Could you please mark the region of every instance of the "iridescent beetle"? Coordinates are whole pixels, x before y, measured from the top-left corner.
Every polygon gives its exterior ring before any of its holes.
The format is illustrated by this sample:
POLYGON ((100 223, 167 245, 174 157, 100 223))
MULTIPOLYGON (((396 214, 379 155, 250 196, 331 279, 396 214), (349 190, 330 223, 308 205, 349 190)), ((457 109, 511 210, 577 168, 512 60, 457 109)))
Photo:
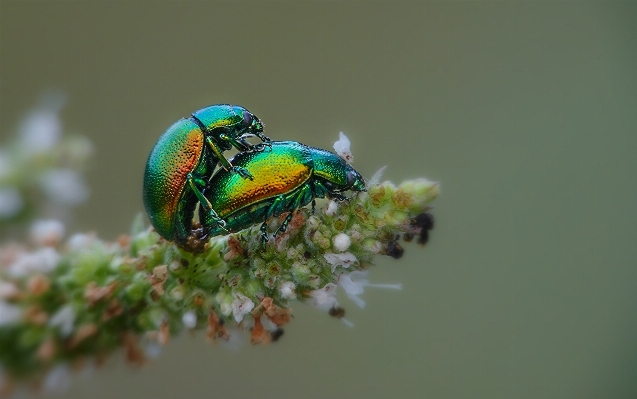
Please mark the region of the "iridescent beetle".
POLYGON ((190 243, 193 217, 198 202, 209 223, 222 230, 224 224, 202 193, 217 164, 220 163, 224 170, 243 179, 253 178, 249 171, 242 167, 234 165, 223 156, 222 152, 234 147, 240 151, 250 151, 255 147, 244 139, 253 135, 258 137, 267 144, 269 138, 263 134, 263 125, 257 117, 241 106, 224 104, 210 106, 197 111, 189 118, 180 120, 167 129, 157 142, 150 154, 146 165, 143 186, 143 200, 149 218, 154 228, 162 237, 175 242, 184 249, 194 251, 190 243))
POLYGON ((262 223, 260 230, 263 244, 268 241, 267 228, 267 220, 286 212, 290 213, 273 234, 285 231, 294 211, 310 203, 314 204, 315 198, 329 198, 340 201, 348 199, 342 193, 347 190, 358 191, 365 191, 365 183, 363 177, 340 157, 326 150, 310 147, 294 141, 271 142, 261 151, 239 153, 231 159, 232 163, 245 169, 253 176, 253 180, 247 180, 221 169, 213 175, 204 193, 211 206, 226 223, 223 227, 204 210, 200 208, 200 220, 205 234, 209 237, 238 231, 258 223, 262 223))

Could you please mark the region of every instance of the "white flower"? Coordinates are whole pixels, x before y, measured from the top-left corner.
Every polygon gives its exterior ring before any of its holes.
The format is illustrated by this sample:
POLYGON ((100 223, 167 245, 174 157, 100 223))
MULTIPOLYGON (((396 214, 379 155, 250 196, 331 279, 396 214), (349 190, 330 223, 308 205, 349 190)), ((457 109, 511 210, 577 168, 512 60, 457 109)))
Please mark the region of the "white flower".
POLYGON ((44 173, 40 181, 46 195, 52 201, 58 203, 72 206, 87 201, 90 192, 84 183, 82 176, 77 171, 70 169, 53 169, 44 173))
POLYGON ((240 293, 234 293, 233 297, 234 297, 232 304, 232 312, 236 322, 240 323, 245 315, 251 312, 255 305, 249 298, 244 295, 240 293))
POLYGON ((294 283, 290 281, 285 281, 280 285, 279 289, 283 298, 290 299, 295 299, 296 297, 295 291, 296 287, 294 283))
POLYGON ((3 301, 0 301, 0 326, 4 326, 6 325, 13 324, 21 320, 22 316, 22 310, 17 306, 9 304, 3 301))
POLYGON ((350 142, 346 135, 342 132, 339 132, 339 140, 335 142, 333 147, 337 154, 349 164, 351 165, 354 161, 353 156, 350 150, 350 142))
POLYGON ((162 345, 158 342, 153 340, 149 340, 144 343, 143 348, 144 353, 148 358, 153 359, 158 358, 161 354, 162 349, 162 345))
POLYGON ((331 200, 323 209, 323 213, 327 216, 332 216, 336 215, 338 208, 338 207, 337 203, 333 200, 331 200))
POLYGON ((23 200, 18 190, 12 187, 4 187, 0 189, 0 219, 7 219, 14 216, 21 211, 24 205, 23 200))
POLYGON ((27 153, 38 154, 50 151, 57 143, 61 135, 62 128, 61 123, 56 112, 44 109, 40 109, 32 112, 22 123, 20 130, 21 145, 27 153))
POLYGON ((7 269, 7 274, 12 277, 24 277, 35 272, 49 273, 55 269, 59 263, 60 257, 59 253, 55 249, 48 247, 42 248, 32 253, 21 253, 7 269))
POLYGON ((30 226, 30 235, 33 242, 38 246, 57 245, 63 237, 65 232, 65 227, 63 223, 57 220, 37 220, 30 226))
POLYGON ((79 251, 84 249, 88 249, 92 245, 96 238, 94 234, 76 233, 69 238, 67 243, 69 251, 79 251))
POLYGON ((336 267, 340 266, 347 269, 351 265, 357 263, 357 258, 352 253, 348 252, 338 254, 330 253, 326 253, 323 255, 325 259, 331 266, 332 273, 335 271, 336 267))
POLYGON ((349 236, 348 235, 343 233, 338 233, 333 239, 333 244, 334 248, 340 252, 344 252, 345 251, 349 248, 351 244, 351 240, 349 236))
POLYGON ((51 318, 48 323, 50 327, 59 327, 60 333, 65 337, 69 336, 73 330, 73 326, 75 319, 76 315, 74 309, 70 305, 66 305, 59 309, 51 318))
POLYGON ((197 321, 197 314, 192 310, 188 310, 182 317, 182 321, 184 326, 189 329, 193 329, 196 327, 197 321))
POLYGON ((321 310, 327 311, 339 305, 336 298, 336 290, 337 286, 332 283, 327 283, 323 288, 309 292, 310 297, 306 301, 309 305, 317 308, 321 310))
POLYGON ((57 366, 50 370, 44 381, 43 386, 43 390, 48 393, 64 393, 69 389, 71 381, 71 375, 68 367, 65 363, 57 366))
POLYGON ((338 279, 338 283, 344 290, 347 296, 361 308, 365 307, 365 302, 357 296, 360 295, 364 292, 364 286, 383 288, 396 289, 402 289, 402 284, 370 284, 366 277, 367 277, 368 271, 353 271, 348 274, 341 274, 338 279))
POLYGON ((40 97, 39 104, 22 122, 20 128, 21 144, 26 152, 35 154, 45 152, 51 150, 57 143, 60 137, 62 130, 61 122, 58 116, 59 112, 63 107, 66 102, 66 94, 60 91, 54 90, 50 90, 43 93, 40 97))

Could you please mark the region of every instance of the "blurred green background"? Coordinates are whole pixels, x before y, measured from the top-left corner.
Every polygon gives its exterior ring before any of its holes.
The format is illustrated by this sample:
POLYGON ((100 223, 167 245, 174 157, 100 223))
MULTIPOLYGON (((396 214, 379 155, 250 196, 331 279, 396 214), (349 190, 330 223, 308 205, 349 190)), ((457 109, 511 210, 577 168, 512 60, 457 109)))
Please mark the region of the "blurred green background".
POLYGON ((0 2, 0 131, 4 139, 45 88, 65 89, 70 99, 62 114, 67 131, 83 132, 96 142, 96 155, 87 179, 93 192, 90 201, 79 209, 78 230, 94 230, 107 240, 127 231, 135 214, 143 210, 140 189, 145 160, 156 139, 172 122, 209 103, 241 103, 265 121, 267 134, 276 139, 291 139, 330 149, 341 130, 350 136, 357 169, 368 178, 382 165, 390 165, 385 176, 395 181, 422 176, 441 182, 442 193, 435 205, 436 226, 426 250, 410 243, 402 260, 379 259, 371 275, 372 282, 403 282, 402 292, 367 289, 365 310, 342 298, 354 329, 302 304, 294 305, 295 317, 281 341, 268 347, 245 347, 237 351, 207 344, 202 334, 174 339, 154 363, 139 370, 124 365, 120 355, 89 379, 75 379, 68 398, 280 397, 335 398, 632 398, 637 394, 637 211, 637 5, 633 2, 437 2, 433 3, 345 2, 232 2, 0 2))

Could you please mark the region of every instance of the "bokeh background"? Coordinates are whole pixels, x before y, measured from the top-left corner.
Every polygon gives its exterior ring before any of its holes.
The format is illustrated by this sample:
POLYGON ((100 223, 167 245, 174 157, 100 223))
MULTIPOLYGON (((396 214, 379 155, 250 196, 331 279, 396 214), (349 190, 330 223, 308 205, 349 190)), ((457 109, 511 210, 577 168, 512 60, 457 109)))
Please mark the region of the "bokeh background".
POLYGON ((58 87, 70 98, 62 116, 67 131, 84 133, 94 141, 97 151, 87 178, 93 195, 79 210, 74 230, 94 230, 107 240, 127 231, 134 216, 143 209, 140 191, 145 160, 156 139, 172 122, 209 103, 241 103, 265 121, 267 134, 276 139, 291 139, 330 149, 340 130, 350 137, 358 171, 369 177, 382 165, 389 165, 385 176, 395 181, 422 176, 441 182, 442 193, 435 205, 436 227, 426 248, 407 243, 403 260, 379 259, 371 275, 373 282, 403 283, 403 291, 366 290, 364 310, 343 298, 353 329, 299 303, 282 340, 270 346, 233 350, 207 344, 203 336, 183 336, 171 342, 155 362, 138 370, 115 358, 89 379, 76 379, 67 398, 172 398, 176 397, 349 398, 634 398, 637 394, 637 154, 637 7, 634 2, 287 2, 0 2, 0 130, 3 142, 43 90, 58 87))

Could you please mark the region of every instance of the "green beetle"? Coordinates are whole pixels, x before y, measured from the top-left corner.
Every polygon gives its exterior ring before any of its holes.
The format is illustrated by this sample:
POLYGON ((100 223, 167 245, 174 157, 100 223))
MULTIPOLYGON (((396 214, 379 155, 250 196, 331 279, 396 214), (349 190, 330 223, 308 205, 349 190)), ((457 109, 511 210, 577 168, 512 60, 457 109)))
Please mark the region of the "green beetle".
POLYGON ((223 223, 202 193, 217 164, 220 163, 224 170, 243 179, 253 178, 244 167, 232 165, 221 153, 234 147, 240 151, 248 151, 255 148, 244 139, 253 135, 257 136, 264 142, 269 142, 269 138, 263 135, 263 125, 258 118, 241 106, 224 104, 210 106, 197 111, 188 119, 181 119, 167 129, 157 142, 150 154, 146 165, 143 184, 143 199, 146 210, 152 225, 161 236, 176 243, 185 250, 196 251, 200 249, 192 246, 193 217, 197 203, 207 214, 207 219, 210 224, 223 229, 223 223))
POLYGON ((365 191, 365 182, 362 176, 340 157, 326 150, 310 147, 294 141, 273 142, 261 151, 239 153, 231 160, 233 164, 244 168, 255 178, 247 180, 221 169, 213 175, 204 193, 211 206, 226 223, 222 228, 205 210, 200 210, 200 219, 205 235, 212 236, 238 231, 261 222, 261 235, 264 245, 268 240, 267 229, 267 220, 286 212, 290 213, 274 234, 285 231, 294 211, 312 202, 314 207, 314 199, 327 197, 335 200, 342 201, 347 199, 342 193, 347 190, 358 191, 365 191))

